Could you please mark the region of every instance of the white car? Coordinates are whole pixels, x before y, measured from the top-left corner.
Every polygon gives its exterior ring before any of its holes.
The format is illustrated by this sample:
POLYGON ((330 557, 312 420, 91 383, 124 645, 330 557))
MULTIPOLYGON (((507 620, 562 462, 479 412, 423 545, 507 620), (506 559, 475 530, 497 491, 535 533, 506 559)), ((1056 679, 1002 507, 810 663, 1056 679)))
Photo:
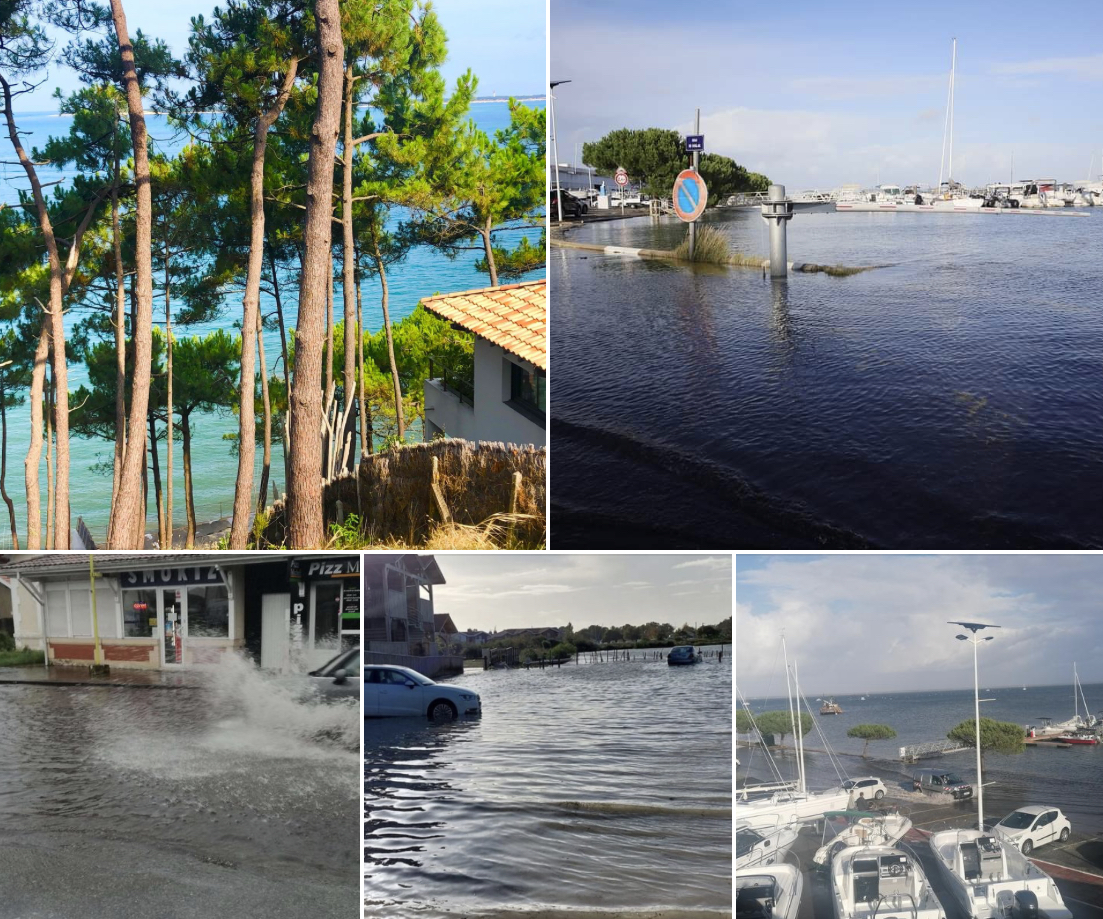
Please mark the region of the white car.
POLYGON ((865 777, 845 781, 842 785, 843 789, 851 792, 851 806, 860 807, 865 802, 884 799, 886 792, 886 787, 881 779, 874 777, 865 777))
POLYGON ((481 715, 480 695, 462 687, 440 684, 409 668, 398 666, 366 665, 364 669, 363 690, 364 717, 426 717, 432 720, 453 720, 461 715, 481 715))
POLYGON ((1057 841, 1066 842, 1070 835, 1071 829, 1070 822, 1058 808, 1045 806, 1025 806, 1006 816, 993 828, 993 832, 1000 838, 1020 848, 1024 855, 1028 855, 1038 846, 1057 841))

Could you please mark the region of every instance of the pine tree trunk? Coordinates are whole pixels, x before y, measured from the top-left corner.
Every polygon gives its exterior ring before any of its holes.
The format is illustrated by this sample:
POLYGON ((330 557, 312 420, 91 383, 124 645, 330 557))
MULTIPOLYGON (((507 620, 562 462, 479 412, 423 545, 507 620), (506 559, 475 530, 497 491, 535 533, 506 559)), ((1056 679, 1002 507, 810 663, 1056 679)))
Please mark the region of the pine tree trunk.
POLYGON ((319 55, 318 102, 310 141, 303 240, 303 260, 296 339, 296 363, 291 396, 291 445, 288 519, 290 548, 299 549, 320 547, 324 541, 324 512, 322 502, 322 457, 320 433, 322 429, 322 350, 326 317, 327 276, 331 278, 331 202, 336 141, 339 129, 344 53, 338 0, 315 0, 319 55))
POLYGON ((157 420, 151 411, 149 417, 149 452, 153 462, 153 495, 157 503, 157 545, 163 549, 167 547, 168 540, 165 534, 165 505, 163 504, 164 492, 161 486, 161 465, 157 447, 157 420))
POLYGON ((372 424, 366 394, 365 364, 363 343, 364 333, 360 267, 359 260, 359 254, 357 251, 355 260, 356 274, 357 346, 357 365, 358 375, 357 390, 359 398, 359 405, 361 436, 361 456, 367 456, 374 451, 372 424))
POLYGON ((492 247, 492 239, 491 235, 492 225, 490 218, 487 218, 486 224, 484 229, 479 232, 483 242, 485 254, 492 287, 499 287, 498 275, 492 247))
POLYGON ((0 369, 0 429, 2 440, 0 447, 0 496, 8 508, 12 539, 12 546, 13 550, 19 550, 19 541, 16 523, 14 503, 6 489, 7 441, 6 404, 5 378, 2 369, 0 369))
POLYGON ((270 477, 271 463, 272 431, 272 418, 268 376, 263 339, 263 320, 258 330, 257 341, 261 380, 264 431, 262 472, 258 490, 257 513, 263 512, 266 506, 266 494, 270 477))
POLYGON ((46 547, 55 547, 55 499, 56 495, 53 465, 53 420, 54 416, 53 403, 53 378, 47 380, 46 387, 46 464, 47 486, 47 516, 46 547))
MULTIPOLYGON (((342 221, 343 241, 344 360, 343 379, 346 407, 357 405, 358 389, 356 371, 357 352, 356 343, 361 337, 356 305, 357 282, 352 205, 354 144, 353 129, 354 84, 354 67, 349 63, 345 73, 345 115, 343 151, 342 221)), ((355 445, 356 414, 349 410, 348 417, 355 445)), ((355 451, 349 450, 349 464, 354 465, 355 451)))
MULTIPOLYGON (((125 284, 122 257, 122 237, 120 215, 118 203, 118 191, 121 178, 118 148, 114 149, 114 180, 112 190, 112 237, 115 265, 115 308, 113 322, 116 350, 115 436, 113 467, 113 480, 111 501, 112 515, 119 491, 122 465, 126 440, 126 396, 125 392, 126 374, 125 306, 126 302, 125 284)), ((116 105, 116 135, 118 131, 118 110, 116 105)))
POLYGON ((44 321, 35 352, 29 396, 30 408, 30 441, 25 462, 25 479, 27 514, 27 549, 38 550, 42 548, 41 495, 40 491, 39 472, 43 446, 43 411, 44 385, 49 347, 48 331, 44 321))
POLYGON ((134 351, 132 390, 128 429, 130 433, 124 452, 119 488, 109 527, 108 546, 113 549, 141 548, 144 540, 144 519, 140 518, 142 497, 142 474, 146 452, 145 427, 151 376, 152 327, 152 202, 146 125, 140 88, 122 0, 109 0, 122 62, 134 156, 134 180, 136 188, 135 257, 137 280, 137 316, 132 332, 134 351))
POLYGON ((263 266, 265 230, 264 195, 264 167, 268 131, 281 112, 291 91, 297 70, 297 61, 292 60, 273 108, 259 114, 254 131, 254 144, 250 183, 250 241, 245 292, 243 299, 242 350, 239 389, 239 454, 229 546, 233 549, 246 549, 253 516, 252 490, 255 464, 256 434, 255 430, 256 346, 261 323, 259 318, 260 289, 263 266))
POLYGON ((400 377, 398 373, 394 349, 392 327, 389 315, 389 293, 384 262, 379 248, 377 239, 373 238, 374 255, 381 285, 381 304, 384 321, 385 334, 388 348, 388 356, 392 378, 394 392, 397 428, 397 432, 399 441, 405 441, 405 425, 400 377))
POLYGON ((187 523, 185 549, 191 549, 195 548, 196 522, 193 493, 191 451, 190 412, 181 411, 182 446, 187 523))

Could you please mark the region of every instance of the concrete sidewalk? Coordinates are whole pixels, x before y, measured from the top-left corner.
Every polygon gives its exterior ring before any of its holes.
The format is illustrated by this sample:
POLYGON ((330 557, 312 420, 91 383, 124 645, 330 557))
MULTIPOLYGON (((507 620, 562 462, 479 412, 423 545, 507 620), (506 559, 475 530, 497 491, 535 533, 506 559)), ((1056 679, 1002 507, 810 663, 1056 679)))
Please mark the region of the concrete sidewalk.
POLYGON ((61 687, 70 686, 97 686, 160 689, 194 688, 199 684, 195 673, 124 669, 114 669, 106 676, 93 676, 87 667, 34 666, 0 667, 0 684, 48 685, 61 687))

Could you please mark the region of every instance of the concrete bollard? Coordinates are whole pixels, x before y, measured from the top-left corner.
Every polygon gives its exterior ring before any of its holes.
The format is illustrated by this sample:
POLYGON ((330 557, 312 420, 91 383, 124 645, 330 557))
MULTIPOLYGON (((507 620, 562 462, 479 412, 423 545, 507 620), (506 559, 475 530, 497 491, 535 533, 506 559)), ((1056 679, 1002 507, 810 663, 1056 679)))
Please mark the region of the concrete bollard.
POLYGON ((762 216, 770 226, 770 278, 787 278, 787 256, 786 223, 793 215, 792 203, 785 196, 785 189, 783 185, 770 185, 767 202, 761 206, 762 216))

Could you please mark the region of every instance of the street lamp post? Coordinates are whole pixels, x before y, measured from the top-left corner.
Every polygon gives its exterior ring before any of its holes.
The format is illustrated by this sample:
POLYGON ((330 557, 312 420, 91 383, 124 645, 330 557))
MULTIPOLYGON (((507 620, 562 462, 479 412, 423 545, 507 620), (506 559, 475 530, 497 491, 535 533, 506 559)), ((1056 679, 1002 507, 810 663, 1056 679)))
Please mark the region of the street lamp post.
POLYGON ((563 80, 550 82, 550 104, 553 152, 555 175, 555 194, 557 210, 557 218, 560 223, 562 220, 562 208, 560 194, 560 185, 558 165, 557 138, 554 108, 554 91, 557 86, 571 82, 570 80, 563 80))
POLYGON ((983 777, 981 771, 982 762, 979 707, 979 689, 977 651, 977 647, 981 642, 992 640, 991 636, 980 638, 976 634, 979 630, 987 628, 1000 628, 1000 626, 967 622, 951 622, 947 624, 957 624, 971 631, 973 638, 960 634, 955 637, 959 640, 968 641, 973 645, 974 663, 975 719, 977 774, 978 830, 984 833, 983 810, 983 777))

